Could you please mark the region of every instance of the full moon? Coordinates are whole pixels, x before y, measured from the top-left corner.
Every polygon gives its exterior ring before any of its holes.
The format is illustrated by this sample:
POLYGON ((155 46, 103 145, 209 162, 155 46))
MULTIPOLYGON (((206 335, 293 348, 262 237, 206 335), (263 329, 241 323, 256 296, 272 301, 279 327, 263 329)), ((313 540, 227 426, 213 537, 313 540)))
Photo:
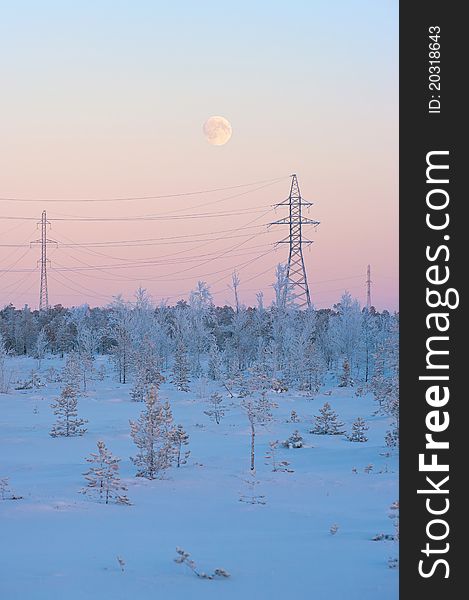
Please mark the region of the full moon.
POLYGON ((212 145, 220 146, 226 144, 230 139, 232 135, 232 127, 228 120, 220 116, 212 116, 204 123, 203 128, 206 139, 212 145))

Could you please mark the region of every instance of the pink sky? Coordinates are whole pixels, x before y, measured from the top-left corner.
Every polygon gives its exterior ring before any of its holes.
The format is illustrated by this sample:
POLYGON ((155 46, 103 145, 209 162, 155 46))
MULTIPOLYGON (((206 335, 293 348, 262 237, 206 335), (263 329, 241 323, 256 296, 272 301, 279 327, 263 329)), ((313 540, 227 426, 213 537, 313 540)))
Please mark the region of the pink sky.
MULTIPOLYGON (((316 11, 303 3, 304 18, 294 19, 303 34, 280 53, 277 42, 292 16, 278 9, 266 20, 253 15, 252 29, 243 32, 245 43, 237 50, 239 35, 219 42, 215 53, 198 29, 191 29, 190 17, 176 26, 186 31, 178 48, 168 51, 166 35, 175 27, 174 15, 149 12, 136 18, 130 5, 120 6, 110 21, 99 14, 89 22, 91 4, 85 3, 72 22, 64 12, 47 21, 47 6, 37 33, 33 14, 21 17, 13 11, 5 19, 10 32, 21 26, 27 40, 19 49, 13 35, 3 43, 16 50, 3 76, 11 92, 1 99, 0 197, 60 199, 165 195, 232 186, 264 180, 282 179, 268 187, 240 195, 259 186, 191 196, 122 202, 0 202, 0 304, 38 305, 39 273, 27 271, 36 267, 40 249, 26 247, 38 234, 34 220, 13 220, 5 217, 39 218, 45 208, 50 218, 166 216, 166 220, 93 222, 81 221, 53 221, 50 237, 60 242, 57 248, 50 247, 50 304, 106 304, 119 291, 129 298, 140 284, 156 299, 186 297, 199 278, 211 284, 216 304, 231 303, 230 274, 235 267, 240 271, 242 301, 251 305, 260 289, 270 302, 274 265, 286 261, 288 247, 271 245, 287 233, 286 228, 264 225, 287 214, 270 206, 288 197, 291 173, 297 172, 303 197, 315 203, 308 215, 322 224, 304 232, 315 243, 304 251, 314 306, 331 306, 346 288, 363 303, 367 263, 372 266, 373 302, 378 308, 398 309, 397 41, 396 9, 360 2, 367 19, 358 19, 350 30, 322 2, 316 11), (209 146, 202 133, 203 122, 214 113, 225 116, 232 123, 233 137, 224 147, 209 146), (79 243, 149 239, 156 239, 151 245, 128 247, 65 247, 69 240, 79 243), (308 19, 323 33, 307 37, 308 19), (220 214, 203 218, 186 218, 203 212, 220 214), (132 267, 121 268, 130 259, 132 267)), ((211 30, 203 14, 194 16, 202 29, 211 30)), ((337 3, 346 13, 347 3, 337 3)))

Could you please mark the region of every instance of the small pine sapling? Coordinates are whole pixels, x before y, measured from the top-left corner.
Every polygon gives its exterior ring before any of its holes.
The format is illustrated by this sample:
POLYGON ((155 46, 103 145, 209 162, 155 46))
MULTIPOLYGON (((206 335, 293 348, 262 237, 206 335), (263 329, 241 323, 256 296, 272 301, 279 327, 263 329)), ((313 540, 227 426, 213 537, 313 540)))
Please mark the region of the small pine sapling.
POLYGON ((218 425, 225 414, 226 408, 224 405, 224 400, 222 395, 217 392, 213 392, 208 399, 209 409, 203 412, 218 425))
POLYGON ((170 433, 172 428, 169 404, 165 409, 159 400, 157 386, 152 386, 147 393, 145 409, 136 421, 130 421, 131 436, 139 451, 131 460, 138 469, 137 476, 152 479, 159 477, 170 467, 174 459, 174 448, 170 433))
POLYGON ((296 423, 300 422, 300 420, 295 410, 291 410, 290 418, 288 422, 296 423))
POLYGON ((371 463, 369 464, 364 468, 364 472, 367 474, 369 474, 371 473, 373 469, 373 465, 371 463))
POLYGON ((272 472, 285 472, 292 473, 295 471, 289 468, 291 464, 285 460, 277 461, 277 452, 279 445, 279 440, 269 442, 269 449, 265 456, 268 462, 264 464, 271 464, 272 468, 272 472))
POLYGON ((123 485, 119 476, 119 466, 120 458, 115 457, 106 447, 103 441, 97 441, 98 453, 92 453, 85 459, 93 465, 84 475, 88 485, 79 492, 81 493, 94 496, 101 502, 106 504, 113 503, 126 505, 130 505, 130 502, 126 495, 121 494, 122 491, 127 491, 127 487, 123 485))
POLYGON ((319 415, 315 417, 313 429, 309 433, 324 435, 340 435, 344 433, 343 427, 343 423, 339 421, 337 413, 332 409, 330 404, 327 401, 319 411, 319 415))
POLYGON ((84 419, 78 418, 77 405, 77 388, 67 383, 62 389, 60 395, 51 406, 57 418, 56 422, 52 427, 50 434, 53 437, 65 436, 63 437, 82 436, 86 432, 86 428, 82 428, 88 421, 84 419))
POLYGON ((283 447, 291 449, 292 448, 302 448, 303 446, 303 439, 298 430, 295 430, 288 439, 283 442, 282 445, 283 447))
POLYGON ((352 431, 348 436, 348 440, 354 442, 367 442, 368 440, 365 434, 369 428, 363 418, 359 417, 354 421, 352 427, 352 431))
POLYGON ((330 528, 330 533, 331 535, 335 535, 338 531, 339 530, 339 526, 337 524, 333 524, 330 528))
POLYGON ((216 569, 210 574, 203 572, 199 571, 197 567, 195 562, 190 558, 190 554, 181 548, 177 547, 176 550, 178 556, 173 560, 179 564, 185 564, 198 578, 212 580, 216 578, 226 578, 230 577, 230 573, 228 573, 225 569, 221 568, 216 569))
POLYGON ((177 425, 172 431, 171 435, 175 449, 176 468, 178 468, 182 465, 187 464, 188 459, 190 455, 190 450, 182 451, 182 447, 189 445, 189 435, 185 431, 182 425, 177 425))

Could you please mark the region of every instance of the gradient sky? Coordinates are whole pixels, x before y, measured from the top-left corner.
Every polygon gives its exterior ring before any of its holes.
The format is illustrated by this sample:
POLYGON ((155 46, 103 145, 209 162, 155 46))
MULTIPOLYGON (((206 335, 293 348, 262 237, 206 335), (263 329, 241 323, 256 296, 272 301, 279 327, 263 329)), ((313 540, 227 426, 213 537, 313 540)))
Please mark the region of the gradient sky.
POLYGON ((252 304, 259 289, 270 302, 274 265, 287 259, 287 246, 270 245, 287 234, 286 227, 264 227, 268 222, 287 215, 281 210, 267 212, 288 196, 291 172, 297 173, 303 197, 315 203, 308 215, 322 224, 305 232, 315 243, 304 251, 313 302, 318 307, 332 306, 345 288, 364 302, 366 265, 372 266, 373 302, 378 308, 398 309, 398 4, 396 0, 194 1, 21 0, 0 3, 0 74, 3 90, 0 99, 0 197, 62 199, 164 195, 220 188, 279 178, 276 183, 189 196, 120 202, 34 202, 0 201, 0 304, 38 305, 39 274, 35 269, 40 250, 27 244, 38 237, 35 222, 45 208, 49 218, 158 215, 166 218, 149 221, 53 221, 49 236, 61 243, 50 251, 49 303, 105 305, 119 291, 129 298, 141 283, 156 299, 185 297, 200 278, 211 284, 216 304, 231 303, 230 272, 239 267, 242 302, 252 304), (203 137, 202 125, 210 115, 223 115, 233 124, 233 138, 223 147, 210 146, 203 137), (136 247, 66 247, 68 243, 150 239, 156 240, 136 247))

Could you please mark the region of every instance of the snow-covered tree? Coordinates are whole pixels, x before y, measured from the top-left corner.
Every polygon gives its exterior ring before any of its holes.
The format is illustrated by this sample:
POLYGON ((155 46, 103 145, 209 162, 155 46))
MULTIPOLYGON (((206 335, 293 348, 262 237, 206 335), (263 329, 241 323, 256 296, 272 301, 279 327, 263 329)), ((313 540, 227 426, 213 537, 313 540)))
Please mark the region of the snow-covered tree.
POLYGON ((159 364, 159 359, 156 354, 154 345, 145 338, 141 350, 136 354, 135 367, 135 373, 132 387, 130 393, 132 401, 136 401, 143 402, 150 387, 153 386, 159 387, 165 378, 161 375, 159 364))
POLYGON ((349 361, 352 372, 357 354, 361 332, 361 325, 362 317, 358 301, 353 299, 349 292, 345 292, 342 296, 339 303, 335 306, 337 313, 331 318, 329 332, 333 344, 339 356, 346 357, 349 361))
POLYGON ((0 393, 8 393, 10 385, 11 374, 7 373, 6 365, 7 353, 5 342, 3 335, 0 332, 0 393))
POLYGON ((161 477, 165 470, 170 467, 174 455, 172 451, 173 446, 171 438, 168 432, 168 417, 158 397, 158 390, 156 386, 152 386, 147 393, 145 409, 136 421, 130 421, 131 436, 139 451, 131 460, 138 469, 137 476, 153 479, 161 477))
POLYGON ((63 436, 68 437, 85 435, 86 429, 82 426, 88 422, 84 419, 78 418, 77 405, 77 395, 76 388, 67 383, 62 389, 60 395, 51 406, 57 418, 50 432, 51 437, 56 437, 63 436))
POLYGON ((130 502, 127 496, 121 493, 127 491, 127 487, 122 482, 119 475, 119 466, 120 458, 115 457, 106 447, 104 441, 97 441, 98 453, 92 453, 85 459, 93 465, 83 474, 88 484, 79 492, 94 497, 100 502, 107 504, 112 503, 129 505, 130 502))
POLYGON ((369 428, 363 418, 357 416, 357 418, 352 425, 352 430, 348 437, 348 440, 354 442, 365 442, 369 440, 366 436, 366 432, 369 428))
POLYGON ((190 455, 190 451, 188 450, 183 451, 183 446, 187 446, 189 442, 189 436, 181 425, 177 425, 176 427, 171 430, 171 437, 172 441, 175 451, 175 455, 176 467, 180 467, 181 465, 186 464, 188 459, 190 455))
POLYGON ((177 390, 186 392, 190 391, 189 385, 190 381, 189 376, 189 366, 187 358, 187 350, 182 340, 179 340, 176 347, 173 369, 172 383, 173 383, 177 390))
POLYGON ((205 414, 215 421, 216 424, 219 424, 222 418, 224 417, 226 409, 224 405, 224 398, 219 392, 215 392, 210 395, 208 402, 209 407, 208 410, 205 410, 204 413, 205 414))
POLYGON ((320 414, 314 417, 314 422, 313 427, 310 431, 310 433, 322 435, 340 435, 344 433, 343 427, 343 423, 339 421, 337 413, 332 409, 330 404, 327 401, 319 411, 320 414))
POLYGON ((345 358, 342 365, 342 373, 341 371, 340 378, 339 387, 348 387, 352 385, 350 363, 347 358, 345 358))
POLYGON ((78 354, 75 352, 71 352, 67 355, 65 364, 62 370, 61 379, 64 384, 74 389, 77 395, 80 391, 81 383, 82 371, 78 354))
POLYGON ((213 380, 217 381, 221 380, 223 371, 222 355, 220 351, 216 342, 215 338, 213 338, 210 346, 208 360, 208 377, 213 380))
POLYGON ((44 358, 46 349, 48 345, 48 340, 47 335, 43 327, 39 333, 36 339, 35 350, 35 354, 37 361, 37 368, 41 370, 41 363, 44 358))
POLYGON ((303 446, 303 439, 298 430, 295 430, 288 439, 283 442, 282 446, 286 448, 302 448, 303 446))
POLYGON ((119 377, 119 382, 125 384, 127 381, 131 368, 133 357, 132 337, 134 324, 129 306, 120 295, 115 297, 109 308, 111 312, 109 320, 110 328, 110 336, 114 343, 113 354, 119 377))

